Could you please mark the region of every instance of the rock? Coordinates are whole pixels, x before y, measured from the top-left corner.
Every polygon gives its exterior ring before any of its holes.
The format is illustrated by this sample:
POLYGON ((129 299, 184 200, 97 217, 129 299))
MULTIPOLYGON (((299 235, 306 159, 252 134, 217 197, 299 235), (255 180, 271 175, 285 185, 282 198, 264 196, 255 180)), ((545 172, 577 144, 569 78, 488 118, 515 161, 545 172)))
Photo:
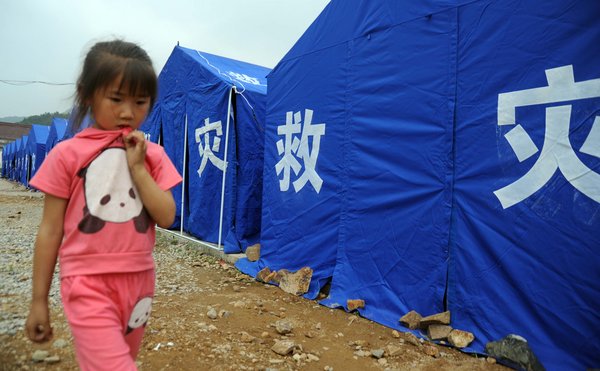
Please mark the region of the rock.
POLYGON ((418 338, 413 334, 411 333, 407 333, 406 336, 406 341, 411 344, 417 347, 421 347, 422 345, 418 338))
POLYGON ((403 349, 402 347, 394 345, 387 345, 385 348, 386 354, 389 356, 394 356, 399 354, 402 353, 403 349))
POLYGON ((400 338, 400 334, 397 330, 393 330, 392 333, 392 337, 395 338, 400 338))
POLYGON ((354 354, 355 355, 359 357, 366 357, 370 355, 370 353, 362 350, 357 350, 359 351, 355 351, 354 354))
POLYGON ((256 244, 251 246, 248 246, 245 252, 247 259, 252 262, 257 261, 260 257, 260 242, 256 244))
POLYGON ((437 358, 441 356, 437 347, 431 344, 426 344, 422 346, 422 350, 424 354, 437 358))
POLYGON ((545 369, 530 348, 526 340, 520 336, 511 334, 497 341, 488 342, 485 347, 485 350, 488 355, 497 359, 513 368, 521 368, 530 371, 543 371, 545 369))
POLYGON ((278 320, 280 321, 276 321, 275 326, 276 331, 280 334, 283 335, 291 333, 293 329, 293 325, 290 321, 286 320, 278 320))
POLYGON ((317 356, 313 354, 309 353, 308 352, 307 357, 308 361, 311 362, 316 362, 320 360, 321 359, 317 356))
POLYGON ((364 308, 365 306, 365 301, 362 299, 348 299, 347 302, 347 307, 350 312, 355 310, 359 308, 364 308))
POLYGON ((66 340, 62 339, 56 339, 58 340, 54 341, 53 346, 55 348, 64 348, 68 344, 66 340))
POLYGON ((260 281, 261 282, 267 283, 269 282, 267 279, 267 277, 273 272, 267 267, 264 268, 256 274, 256 280, 260 281))
POLYGON ((220 310, 218 314, 218 317, 223 318, 229 317, 231 314, 231 312, 226 310, 220 310))
POLYGON ((55 356, 46 357, 44 360, 45 363, 52 364, 59 363, 60 361, 60 357, 57 355, 53 355, 55 356))
POLYGON ((233 303, 234 308, 246 308, 247 306, 245 302, 241 301, 237 301, 233 303))
POLYGON ((255 339, 255 337, 244 331, 243 331, 241 332, 240 333, 240 340, 245 343, 249 343, 254 341, 255 339))
POLYGON ((280 355, 285 356, 291 353, 296 349, 298 349, 299 346, 295 344, 295 342, 291 340, 280 340, 275 342, 271 349, 274 352, 280 355))
POLYGON ((468 346, 475 338, 473 334, 469 332, 456 329, 453 329, 450 333, 447 338, 449 343, 453 346, 459 348, 463 348, 468 346))
POLYGON ((383 357, 385 352, 384 351, 383 349, 375 349, 371 350, 371 356, 372 356, 377 359, 379 359, 383 357))
POLYGON ((49 356, 49 352, 44 350, 37 350, 33 353, 32 357, 32 361, 37 363, 38 362, 42 362, 49 356))
POLYGON ((451 326, 445 325, 438 325, 434 324, 429 326, 428 325, 427 332, 429 339, 434 340, 439 340, 446 339, 447 337, 451 332, 453 330, 451 326))
POLYGON ((405 327, 406 327, 410 329, 417 329, 422 318, 422 316, 417 312, 413 310, 411 310, 411 311, 407 313, 399 319, 399 322, 405 327))
POLYGON ((211 309, 210 307, 207 313, 207 315, 210 319, 214 319, 213 320, 218 318, 218 315, 216 309, 215 309, 211 307, 211 309))
POLYGON ((449 325, 450 323, 450 311, 444 311, 446 312, 439 313, 425 317, 422 318, 419 323, 419 327, 424 329, 434 324, 443 325, 449 325))
POLYGON ((291 294, 296 295, 302 295, 309 291, 308 290, 312 276, 313 270, 308 267, 304 267, 296 272, 292 273, 286 270, 282 270, 278 271, 278 275, 280 278, 279 287, 284 291, 291 294))
POLYGON ((272 272, 265 277, 266 282, 270 283, 271 282, 275 282, 273 283, 279 284, 280 280, 280 276, 279 276, 278 272, 274 271, 275 272, 272 272))

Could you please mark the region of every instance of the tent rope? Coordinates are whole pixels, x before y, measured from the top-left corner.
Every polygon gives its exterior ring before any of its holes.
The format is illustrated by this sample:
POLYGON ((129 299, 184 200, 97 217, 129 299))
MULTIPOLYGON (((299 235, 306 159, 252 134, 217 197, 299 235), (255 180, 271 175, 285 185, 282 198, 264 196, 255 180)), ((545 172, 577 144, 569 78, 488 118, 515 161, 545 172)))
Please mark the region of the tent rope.
POLYGON ((196 50, 197 54, 203 59, 204 59, 208 66, 209 66, 215 69, 219 75, 225 76, 227 78, 231 81, 232 85, 236 88, 235 93, 242 96, 242 97, 253 113, 255 115, 254 107, 253 107, 243 93, 244 93, 246 89, 244 85, 244 84, 237 80, 232 79, 229 75, 222 73, 219 68, 211 64, 209 60, 205 57, 198 51, 196 50), (238 83, 242 88, 242 91, 238 91, 237 86, 238 83))

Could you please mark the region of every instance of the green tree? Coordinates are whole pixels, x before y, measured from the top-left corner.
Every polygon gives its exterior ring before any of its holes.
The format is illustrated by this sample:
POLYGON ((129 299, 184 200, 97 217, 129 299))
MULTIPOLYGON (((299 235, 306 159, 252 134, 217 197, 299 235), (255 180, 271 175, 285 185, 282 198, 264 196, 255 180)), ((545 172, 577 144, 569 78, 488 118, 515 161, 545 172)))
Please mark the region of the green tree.
POLYGON ((51 125, 53 117, 64 118, 69 118, 69 112, 61 113, 57 112, 51 113, 48 112, 43 114, 39 115, 30 116, 23 119, 19 124, 36 124, 51 125))

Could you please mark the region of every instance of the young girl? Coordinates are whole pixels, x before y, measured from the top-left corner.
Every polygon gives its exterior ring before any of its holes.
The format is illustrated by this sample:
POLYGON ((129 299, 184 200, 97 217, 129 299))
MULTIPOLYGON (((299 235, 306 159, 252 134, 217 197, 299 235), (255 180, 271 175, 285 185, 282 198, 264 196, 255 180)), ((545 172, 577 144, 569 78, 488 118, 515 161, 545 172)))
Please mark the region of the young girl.
POLYGON ((35 342, 45 342, 52 338, 48 306, 48 294, 57 259, 60 255, 61 295, 64 309, 73 335, 78 362, 82 370, 136 370, 135 362, 151 307, 155 280, 152 252, 155 241, 155 224, 169 228, 175 217, 175 205, 170 189, 181 181, 180 176, 160 146, 144 140, 144 134, 137 130, 153 105, 156 96, 157 80, 150 58, 138 45, 116 39, 95 44, 86 56, 82 72, 77 83, 76 103, 79 113, 76 118, 77 127, 88 112, 93 117, 92 126, 56 146, 49 154, 30 184, 45 193, 44 210, 36 240, 33 261, 33 291, 30 311, 25 327, 28 337, 35 342))

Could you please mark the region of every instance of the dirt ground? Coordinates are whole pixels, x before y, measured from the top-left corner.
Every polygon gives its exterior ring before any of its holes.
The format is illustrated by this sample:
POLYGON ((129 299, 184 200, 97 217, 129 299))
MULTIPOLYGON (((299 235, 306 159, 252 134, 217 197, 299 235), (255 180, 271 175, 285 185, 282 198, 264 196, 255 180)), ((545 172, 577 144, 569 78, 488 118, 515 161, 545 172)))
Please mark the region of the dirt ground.
MULTIPOLYGON (((318 302, 286 293, 275 286, 263 284, 241 273, 221 255, 200 250, 195 243, 178 239, 169 234, 159 232, 155 254, 157 265, 157 290, 141 351, 137 359, 139 370, 432 370, 507 370, 492 359, 465 354, 453 348, 418 340, 410 334, 395 331, 354 314, 321 306, 318 302), (271 349, 278 340, 290 340, 295 350, 287 355, 278 355, 271 349)), ((55 294, 51 307, 54 339, 46 344, 36 345, 27 340, 21 328, 13 334, 0 332, 0 370, 77 370, 72 341, 59 299, 55 294), (46 350, 56 363, 32 361, 35 350, 46 350)), ((0 285, 1 319, 24 321, 27 314, 30 293, 28 288, 16 294, 6 288, 12 284, 25 286, 31 279, 31 246, 0 246, 2 278, 16 281, 0 285), (25 254, 15 262, 10 259, 19 254, 25 254)), ((41 216, 43 198, 3 179, 0 183, 0 233, 24 233, 26 241, 32 241, 41 216)))

